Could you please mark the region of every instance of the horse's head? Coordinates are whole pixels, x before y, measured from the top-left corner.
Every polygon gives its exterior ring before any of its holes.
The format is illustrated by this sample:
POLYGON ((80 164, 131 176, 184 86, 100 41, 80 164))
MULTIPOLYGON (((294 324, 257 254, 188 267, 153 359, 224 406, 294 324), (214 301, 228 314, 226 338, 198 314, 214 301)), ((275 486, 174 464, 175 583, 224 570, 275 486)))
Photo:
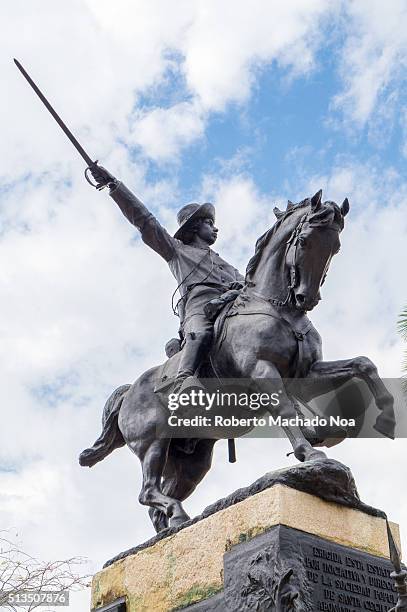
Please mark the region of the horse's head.
POLYGON ((332 201, 321 202, 322 191, 318 191, 312 198, 308 198, 297 204, 289 202, 285 212, 275 209, 278 222, 257 241, 255 254, 248 264, 246 277, 250 287, 255 287, 254 292, 280 305, 291 305, 302 311, 312 310, 320 299, 320 288, 324 281, 332 258, 340 249, 339 235, 344 226, 344 218, 349 210, 349 203, 346 198, 340 207, 332 201))
POLYGON ((314 308, 320 300, 320 289, 325 279, 332 258, 340 249, 339 235, 344 226, 344 218, 349 210, 349 203, 346 198, 340 207, 332 201, 321 202, 322 191, 318 191, 311 199, 300 204, 304 204, 303 214, 294 229, 288 241, 285 261, 290 280, 291 301, 298 309, 308 311, 314 308))

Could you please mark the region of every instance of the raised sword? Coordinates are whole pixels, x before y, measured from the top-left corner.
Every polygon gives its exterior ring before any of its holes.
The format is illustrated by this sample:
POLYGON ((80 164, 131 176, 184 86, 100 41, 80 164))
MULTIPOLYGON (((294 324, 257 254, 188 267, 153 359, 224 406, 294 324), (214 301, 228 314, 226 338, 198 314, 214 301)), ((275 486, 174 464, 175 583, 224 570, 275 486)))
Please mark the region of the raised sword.
POLYGON ((50 113, 76 149, 87 164, 87 168, 85 170, 85 177, 88 182, 99 190, 105 188, 104 184, 93 183, 89 177, 89 172, 97 166, 98 161, 93 161, 80 144, 76 138, 63 121, 33 80, 18 60, 14 58, 14 63, 50 113))

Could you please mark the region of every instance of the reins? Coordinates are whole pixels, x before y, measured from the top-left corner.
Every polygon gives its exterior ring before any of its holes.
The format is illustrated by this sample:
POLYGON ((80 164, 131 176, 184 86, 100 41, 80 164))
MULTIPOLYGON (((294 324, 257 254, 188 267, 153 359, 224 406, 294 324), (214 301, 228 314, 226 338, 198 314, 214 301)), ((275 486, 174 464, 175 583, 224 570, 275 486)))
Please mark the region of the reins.
MULTIPOLYGON (((256 291, 252 291, 253 295, 262 299, 276 306, 280 307, 287 304, 296 285, 297 276, 296 269, 298 238, 302 230, 303 226, 309 215, 309 213, 302 216, 299 222, 294 229, 286 243, 285 262, 289 268, 289 283, 287 289, 287 295, 284 301, 279 300, 273 297, 267 297, 256 291)), ((256 285, 251 282, 252 287, 256 285)))

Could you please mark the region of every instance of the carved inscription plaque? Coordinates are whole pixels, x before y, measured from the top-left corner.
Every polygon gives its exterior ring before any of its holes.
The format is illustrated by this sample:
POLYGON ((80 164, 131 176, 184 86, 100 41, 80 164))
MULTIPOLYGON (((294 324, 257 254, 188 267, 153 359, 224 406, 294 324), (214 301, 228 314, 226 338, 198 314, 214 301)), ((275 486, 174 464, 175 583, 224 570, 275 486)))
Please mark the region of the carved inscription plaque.
POLYGON ((324 541, 318 538, 300 535, 301 549, 308 582, 312 585, 313 599, 316 611, 331 612, 352 612, 357 611, 386 612, 396 604, 397 598, 390 574, 392 570, 391 564, 383 559, 324 541))

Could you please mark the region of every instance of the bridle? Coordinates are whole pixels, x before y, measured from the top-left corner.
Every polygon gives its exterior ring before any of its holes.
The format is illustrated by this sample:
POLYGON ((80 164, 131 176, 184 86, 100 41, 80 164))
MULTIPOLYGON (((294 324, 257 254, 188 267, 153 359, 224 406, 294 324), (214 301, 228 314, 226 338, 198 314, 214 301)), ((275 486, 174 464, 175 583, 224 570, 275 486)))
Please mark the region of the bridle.
MULTIPOLYGON (((262 299, 276 306, 281 307, 287 305, 297 284, 297 252, 300 235, 305 224, 310 216, 310 211, 303 215, 294 229, 286 243, 285 258, 285 265, 289 270, 289 279, 286 298, 282 301, 272 297, 267 297, 258 292, 252 291, 253 295, 262 299)), ((339 231, 339 226, 325 228, 335 231, 339 231)), ((327 273, 326 271, 320 285, 324 283, 327 273)))
POLYGON ((295 289, 297 278, 297 263, 296 265, 297 254, 298 240, 304 225, 310 213, 303 215, 296 227, 294 229, 289 239, 286 244, 285 263, 289 270, 289 277, 290 281, 288 287, 287 296, 283 304, 287 303, 293 290, 295 289))

